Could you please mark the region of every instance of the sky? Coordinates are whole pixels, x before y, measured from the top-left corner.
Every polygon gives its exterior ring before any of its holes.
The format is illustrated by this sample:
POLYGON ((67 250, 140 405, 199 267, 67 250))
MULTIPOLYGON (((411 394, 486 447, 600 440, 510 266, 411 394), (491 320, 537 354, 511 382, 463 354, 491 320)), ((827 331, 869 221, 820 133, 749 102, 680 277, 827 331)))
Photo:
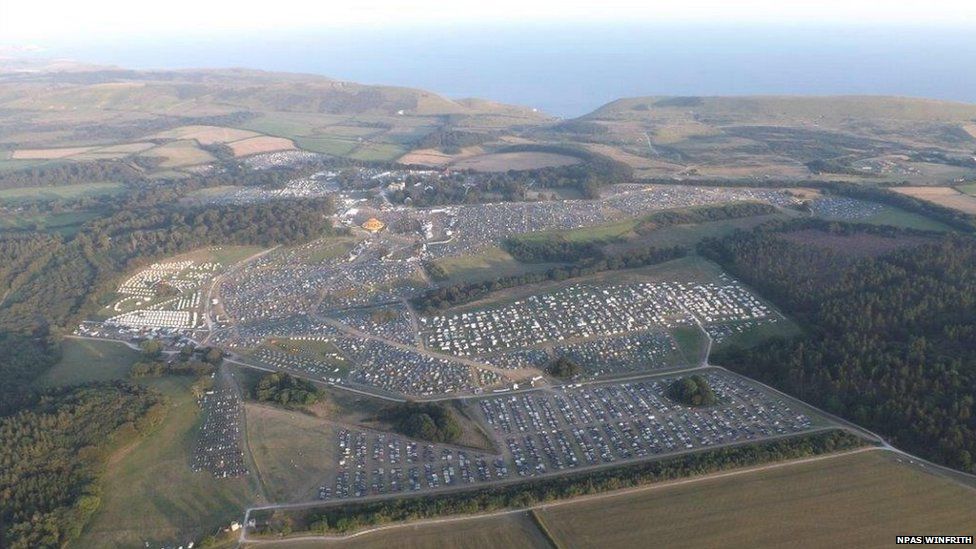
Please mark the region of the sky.
POLYGON ((786 25, 831 24, 872 25, 940 25, 976 27, 976 3, 971 0, 815 0, 681 0, 585 0, 540 1, 536 0, 415 0, 407 2, 388 0, 358 0, 337 2, 330 0, 170 0, 163 2, 144 2, 125 0, 0 0, 0 45, 43 45, 48 41, 82 41, 99 37, 136 37, 156 33, 189 35, 268 30, 326 28, 357 26, 420 26, 486 23, 623 22, 753 24, 771 23, 786 25))

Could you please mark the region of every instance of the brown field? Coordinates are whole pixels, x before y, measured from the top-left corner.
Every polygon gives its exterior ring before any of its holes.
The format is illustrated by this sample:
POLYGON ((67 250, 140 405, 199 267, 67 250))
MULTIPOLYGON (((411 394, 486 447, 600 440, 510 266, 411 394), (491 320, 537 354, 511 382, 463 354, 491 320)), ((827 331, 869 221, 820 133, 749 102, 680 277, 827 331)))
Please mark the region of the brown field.
POLYGON ((293 412, 248 402, 245 407, 248 439, 257 472, 267 489, 269 498, 275 501, 301 501, 313 499, 317 491, 316 479, 324 479, 337 461, 335 442, 336 424, 299 412, 293 412))
POLYGON ((581 162, 576 158, 559 154, 539 152, 512 152, 510 153, 498 153, 476 156, 455 162, 452 166, 459 169, 471 169, 476 171, 493 172, 502 172, 510 170, 526 170, 571 165, 581 162))
POLYGON ((396 548, 427 549, 443 548, 448 549, 484 549, 496 547, 525 548, 550 548, 551 546, 526 513, 520 513, 491 517, 469 518, 440 523, 422 523, 414 525, 404 525, 359 535, 352 538, 337 540, 296 541, 275 543, 274 547, 293 549, 309 549, 323 547, 337 547, 363 549, 396 548))
POLYGON ((66 148, 36 149, 24 149, 16 150, 12 153, 11 158, 17 160, 43 160, 60 159, 65 158, 90 151, 94 147, 70 147, 66 148))
POLYGON ((462 149, 460 154, 454 155, 448 154, 436 149, 419 149, 409 152, 398 159, 398 163, 411 165, 438 166, 443 166, 459 159, 478 155, 483 153, 482 147, 470 147, 462 149))
POLYGON ((279 137, 263 136, 258 136, 232 142, 226 144, 231 147, 236 157, 246 156, 255 154, 296 149, 294 143, 289 139, 279 137))
POLYGON ((683 168, 679 165, 664 161, 648 158, 627 152, 613 146, 600 144, 589 144, 585 146, 590 150, 594 152, 624 163, 636 169, 656 169, 678 171, 683 168))
POLYGON ((872 257, 881 255, 898 249, 916 246, 930 242, 932 240, 922 237, 899 237, 895 238, 878 235, 864 234, 859 234, 847 236, 831 234, 827 232, 813 229, 806 229, 781 234, 780 238, 803 245, 827 248, 841 254, 857 257, 872 257))
POLYGON ((176 168, 203 164, 214 161, 214 157, 207 152, 199 148, 194 140, 185 140, 183 141, 176 141, 159 146, 144 152, 143 156, 164 158, 159 167, 166 168, 176 168))
POLYGON ((156 134, 155 137, 162 138, 184 140, 188 139, 195 140, 199 143, 205 145, 237 141, 261 135, 256 132, 234 128, 214 126, 198 125, 186 126, 176 128, 156 134))
POLYGON ((896 187, 893 190, 906 195, 931 202, 941 206, 954 209, 971 214, 976 214, 976 197, 962 193, 955 189, 950 187, 896 187))
POLYGON ((976 138, 976 124, 969 124, 971 125, 967 125, 963 126, 963 129, 968 133, 975 138, 976 138))
POLYGON ((538 511, 557 541, 568 547, 616 548, 653 546, 662 547, 891 547, 895 536, 912 532, 945 535, 976 535, 976 499, 974 490, 900 461, 893 453, 870 451, 719 478, 706 479, 545 508, 538 511))

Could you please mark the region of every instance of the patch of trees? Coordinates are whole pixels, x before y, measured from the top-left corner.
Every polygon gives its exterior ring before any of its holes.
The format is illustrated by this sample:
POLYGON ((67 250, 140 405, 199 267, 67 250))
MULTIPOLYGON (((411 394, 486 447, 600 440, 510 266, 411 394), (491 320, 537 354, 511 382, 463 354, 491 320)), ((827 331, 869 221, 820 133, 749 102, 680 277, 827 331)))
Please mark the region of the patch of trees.
POLYGON ((142 344, 143 354, 142 359, 132 366, 129 377, 135 378, 172 376, 202 376, 211 374, 223 362, 223 352, 218 348, 205 348, 195 349, 189 345, 182 348, 180 352, 168 359, 163 358, 163 345, 157 340, 148 340, 142 344))
POLYGON ((480 145, 494 139, 491 135, 480 133, 454 129, 438 129, 420 138, 414 145, 418 148, 429 148, 438 149, 448 154, 456 154, 460 152, 462 148, 480 145))
POLYGON ((63 547, 78 536, 100 503, 100 473, 108 454, 112 449, 133 439, 159 422, 165 412, 162 397, 143 388, 116 382, 50 390, 34 397, 28 405, 17 413, 0 418, 0 546, 13 548, 63 547))
POLYGON ((306 406, 316 403, 321 396, 321 392, 312 382, 292 376, 283 372, 275 372, 262 377, 255 386, 253 390, 253 397, 260 402, 272 402, 284 406, 306 406))
POLYGON ((546 369, 547 373, 555 377, 566 379, 571 379, 582 373, 582 368, 573 360, 565 356, 561 356, 550 362, 546 369))
POLYGON ((117 182, 135 182, 144 179, 144 175, 141 171, 129 164, 123 162, 104 160, 86 162, 62 162, 15 170, 0 172, 0 189, 46 186, 61 186, 79 183, 112 181, 117 182))
POLYGON ((808 328, 802 337, 775 340, 747 349, 733 348, 718 354, 716 360, 734 370, 763 381, 885 435, 894 444, 938 462, 967 471, 976 471, 973 457, 976 453, 976 344, 976 240, 958 235, 943 235, 928 244, 901 249, 878 257, 853 259, 825 248, 778 239, 777 231, 790 229, 792 224, 763 227, 702 243, 699 251, 778 304, 808 328))
POLYGON ((536 237, 516 236, 503 240, 502 247, 518 261, 524 263, 569 263, 581 261, 587 259, 595 259, 603 256, 602 246, 610 242, 605 240, 575 241, 569 240, 559 234, 545 237, 536 237))
POLYGON ((646 216, 639 222, 634 231, 641 235, 646 235, 659 229, 676 225, 702 223, 774 214, 778 210, 773 206, 767 203, 753 202, 737 202, 728 204, 687 209, 661 211, 646 216))
POLYGON ((431 279, 435 281, 442 281, 448 279, 448 273, 442 266, 432 261, 424 261, 423 267, 431 279))
POLYGON ((406 436, 423 440, 440 443, 454 443, 461 437, 461 428, 454 414, 446 405, 435 402, 407 402, 387 407, 379 413, 379 418, 384 421, 390 422, 396 431, 406 436))
POLYGON ((678 246, 667 248, 650 248, 632 251, 625 254, 585 261, 569 266, 552 268, 543 272, 528 273, 469 283, 461 283, 431 290, 411 300, 412 305, 420 312, 427 314, 479 299, 495 291, 508 288, 551 281, 560 281, 594 274, 605 271, 635 268, 652 265, 684 257, 687 253, 687 249, 678 246))
POLYGON ((379 524, 431 518, 449 515, 481 513, 510 508, 522 508, 563 499, 617 490, 730 469, 849 450, 862 446, 865 441, 844 431, 838 430, 752 444, 719 448, 668 458, 511 484, 499 485, 461 492, 354 503, 317 510, 290 512, 266 512, 255 515, 258 521, 255 534, 278 534, 286 529, 290 531, 337 532, 345 533, 379 524))
POLYGON ((667 396, 676 402, 692 407, 709 406, 715 404, 717 401, 716 395, 706 379, 700 375, 697 374, 676 379, 669 387, 667 391, 667 396))

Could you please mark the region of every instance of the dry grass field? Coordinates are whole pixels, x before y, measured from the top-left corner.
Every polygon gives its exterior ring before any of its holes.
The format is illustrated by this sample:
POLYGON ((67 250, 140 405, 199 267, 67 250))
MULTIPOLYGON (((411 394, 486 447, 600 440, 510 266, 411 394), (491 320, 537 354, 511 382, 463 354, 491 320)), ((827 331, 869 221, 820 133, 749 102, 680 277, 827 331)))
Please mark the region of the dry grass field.
POLYGON ((502 172, 510 170, 527 170, 576 164, 581 161, 576 158, 559 154, 539 152, 512 152, 508 153, 498 153, 476 156, 455 162, 452 167, 459 169, 469 169, 486 172, 502 172))
POLYGON ((161 158, 160 168, 175 168, 191 166, 208 163, 215 160, 213 156, 198 147, 195 141, 189 140, 171 142, 151 149, 143 153, 143 156, 161 158))
POLYGON ((235 156, 239 157, 262 153, 296 149, 294 143, 290 140, 285 138, 266 136, 258 136, 228 143, 227 144, 233 151, 235 156))
POLYGON ((945 207, 954 209, 971 214, 976 214, 976 196, 965 194, 951 187, 897 187, 892 189, 900 193, 937 204, 945 207))
POLYGON ((16 150, 11 154, 11 159, 18 160, 46 160, 61 159, 84 153, 93 149, 93 147, 68 147, 64 148, 36 149, 22 149, 16 150))
POLYGON ((158 133, 154 137, 158 138, 182 140, 196 140, 198 143, 206 145, 218 143, 225 143, 242 140, 247 138, 259 136, 256 132, 240 129, 218 126, 192 125, 190 126, 185 126, 158 133))
POLYGON ((551 545, 526 513, 520 513, 493 517, 471 518, 440 523, 425 523, 397 526, 391 529, 362 534, 352 538, 332 541, 321 540, 274 543, 274 547, 286 549, 308 549, 326 547, 341 547, 351 549, 385 549, 391 547, 407 549, 484 549, 501 547, 550 549, 551 545))
POLYGON ((468 147, 462 149, 460 153, 454 155, 448 154, 436 149, 419 149, 411 151, 398 159, 397 162, 409 165, 438 166, 444 166, 463 158, 471 157, 482 154, 485 151, 480 147, 468 147))
POLYGON ((314 479, 324 479, 337 462, 335 438, 337 429, 335 424, 310 415, 252 403, 246 404, 247 435, 258 474, 267 490, 269 498, 275 501, 302 501, 314 499, 318 487, 314 479))
POLYGON ((729 477, 704 480, 546 508, 540 512, 553 535, 566 547, 620 548, 649 546, 668 547, 890 547, 898 534, 976 534, 976 491, 898 461, 895 455, 877 450, 807 463, 786 466, 729 477))

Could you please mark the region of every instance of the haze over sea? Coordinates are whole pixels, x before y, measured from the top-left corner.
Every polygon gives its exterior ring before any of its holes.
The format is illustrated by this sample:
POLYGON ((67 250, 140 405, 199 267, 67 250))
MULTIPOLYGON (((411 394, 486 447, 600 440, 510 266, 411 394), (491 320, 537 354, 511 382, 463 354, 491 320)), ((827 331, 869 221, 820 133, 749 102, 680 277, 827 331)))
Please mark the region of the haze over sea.
POLYGON ((319 74, 343 80, 424 88, 451 97, 478 97, 530 106, 563 117, 578 116, 616 98, 639 95, 841 94, 903 95, 976 102, 976 34, 972 28, 942 28, 770 26, 739 27, 703 26, 604 25, 588 26, 527 24, 519 26, 492 27, 486 26, 336 29, 264 32, 247 35, 220 34, 103 40, 95 37, 81 45, 45 44, 47 54, 134 68, 240 67, 319 74))

